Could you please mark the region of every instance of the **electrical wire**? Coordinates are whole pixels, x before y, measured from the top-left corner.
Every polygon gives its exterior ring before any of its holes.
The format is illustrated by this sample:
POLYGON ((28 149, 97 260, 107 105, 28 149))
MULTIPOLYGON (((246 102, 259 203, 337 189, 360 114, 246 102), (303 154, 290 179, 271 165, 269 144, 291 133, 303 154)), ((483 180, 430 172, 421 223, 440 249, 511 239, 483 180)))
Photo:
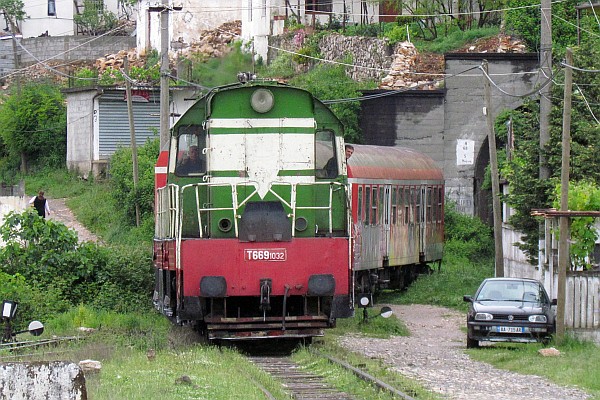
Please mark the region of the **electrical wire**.
POLYGON ((483 74, 488 80, 497 90, 506 95, 512 97, 521 98, 528 97, 534 94, 539 94, 541 90, 552 82, 552 77, 548 78, 539 88, 523 94, 513 94, 506 91, 499 87, 488 74, 481 66, 478 67, 482 72, 483 74))
POLYGON ((581 88, 576 84, 574 84, 577 89, 581 95, 587 107, 587 108, 591 115, 594 120, 595 120, 596 124, 600 125, 600 122, 596 117, 589 103, 588 102, 586 97, 581 88))
POLYGON ((559 63, 563 66, 577 71, 589 73, 600 73, 600 70, 585 69, 573 66, 568 64, 564 62, 559 63))

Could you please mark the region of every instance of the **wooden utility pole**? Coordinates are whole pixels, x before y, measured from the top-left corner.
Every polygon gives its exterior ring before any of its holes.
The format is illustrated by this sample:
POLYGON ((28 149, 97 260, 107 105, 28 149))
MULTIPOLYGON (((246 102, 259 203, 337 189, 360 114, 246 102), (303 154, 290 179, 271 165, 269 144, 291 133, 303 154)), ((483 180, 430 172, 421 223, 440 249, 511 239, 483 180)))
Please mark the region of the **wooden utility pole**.
POLYGON ((502 223, 500 197, 498 164, 497 160, 496 141, 494 129, 494 123, 492 111, 491 96, 491 85, 489 80, 488 67, 488 63, 485 59, 482 64, 484 84, 485 112, 488 129, 488 136, 489 152, 491 172, 493 209, 494 236, 495 248, 495 273, 496 277, 504 277, 502 233, 502 223))
MULTIPOLYGON (((569 169, 570 145, 571 106, 572 92, 572 70, 570 67, 573 63, 573 57, 571 48, 566 48, 566 62, 569 66, 565 66, 564 102, 563 107, 562 159, 561 168, 561 194, 560 211, 564 212, 568 211, 569 169)), ((565 312, 566 290, 566 274, 570 258, 570 254, 568 241, 570 236, 570 225, 569 216, 560 215, 559 234, 559 242, 558 265, 559 269, 558 278, 557 298, 556 335, 559 342, 563 340, 565 333, 565 312)))
MULTIPOLYGON (((541 0, 541 15, 540 38, 540 70, 543 74, 542 80, 552 79, 552 33, 551 12, 552 0, 541 0)), ((539 161, 539 179, 544 180, 550 178, 550 172, 546 164, 546 160, 543 154, 543 150, 550 140, 550 114, 552 105, 550 96, 551 94, 552 83, 549 83, 540 90, 540 122, 539 145, 540 152, 539 161)))
MULTIPOLYGON (((138 167, 137 150, 135 134, 134 118, 132 104, 131 84, 129 80, 129 72, 128 59, 126 55, 124 59, 124 65, 126 88, 126 92, 128 112, 130 131, 130 136, 132 156, 133 172, 133 181, 134 193, 137 193, 138 180, 138 167)), ((140 210, 138 202, 136 197, 135 202, 136 226, 140 227, 140 210)))

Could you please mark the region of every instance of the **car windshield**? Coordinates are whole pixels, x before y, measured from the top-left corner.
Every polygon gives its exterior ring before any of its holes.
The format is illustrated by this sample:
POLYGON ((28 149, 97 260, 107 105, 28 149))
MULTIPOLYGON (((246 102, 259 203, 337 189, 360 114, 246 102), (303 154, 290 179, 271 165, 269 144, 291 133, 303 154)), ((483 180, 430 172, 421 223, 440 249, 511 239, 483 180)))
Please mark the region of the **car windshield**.
POLYGON ((479 292, 475 300, 478 301, 513 301, 536 302, 545 301, 546 296, 543 291, 543 287, 536 282, 524 281, 506 281, 501 280, 497 281, 487 281, 479 292))

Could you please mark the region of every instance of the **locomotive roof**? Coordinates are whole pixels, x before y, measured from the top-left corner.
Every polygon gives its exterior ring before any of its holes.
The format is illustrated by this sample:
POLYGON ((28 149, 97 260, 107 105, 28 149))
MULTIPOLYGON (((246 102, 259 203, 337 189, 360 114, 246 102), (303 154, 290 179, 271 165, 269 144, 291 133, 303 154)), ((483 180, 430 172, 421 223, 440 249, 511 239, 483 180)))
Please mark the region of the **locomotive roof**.
POLYGON ((443 180, 443 175, 442 171, 436 164, 434 160, 427 156, 412 149, 401 147, 393 147, 366 145, 354 145, 354 153, 348 161, 348 178, 403 180, 409 179, 414 180, 443 180))

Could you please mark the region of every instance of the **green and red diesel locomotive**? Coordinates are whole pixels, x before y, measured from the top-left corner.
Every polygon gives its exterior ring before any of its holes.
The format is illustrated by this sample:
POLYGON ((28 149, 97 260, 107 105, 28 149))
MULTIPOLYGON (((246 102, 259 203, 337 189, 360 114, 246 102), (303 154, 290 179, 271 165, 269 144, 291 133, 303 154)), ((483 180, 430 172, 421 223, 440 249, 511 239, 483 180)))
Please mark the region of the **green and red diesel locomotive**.
MULTIPOLYGON (((365 158, 370 147, 384 154, 391 149, 374 146, 359 146, 348 167, 344 154, 343 126, 330 110, 307 91, 270 81, 251 80, 241 83, 215 88, 194 103, 173 127, 168 148, 161 150, 156 166, 154 263, 156 270, 155 307, 176 323, 194 325, 210 339, 309 338, 322 335, 324 329, 335 326, 336 319, 353 316, 354 309, 354 287, 357 283, 363 292, 385 285, 390 276, 383 271, 397 261, 404 262, 409 269, 419 268, 426 262, 440 260, 443 235, 443 216, 437 207, 433 219, 428 213, 442 202, 443 184, 439 170, 424 156, 407 165, 414 170, 415 163, 426 161, 418 178, 409 176, 402 187, 402 171, 386 179, 371 176, 373 158, 365 158), (435 239, 435 255, 412 247, 410 258, 396 257, 398 251, 435 239), (398 217, 384 217, 399 207, 411 216, 400 218, 407 226, 391 229, 398 217), (391 206, 393 193, 395 205, 401 197, 407 204, 391 206), (362 215, 367 208, 376 211, 367 218, 362 215), (410 240, 404 245, 394 246, 396 240, 410 240), (421 231, 420 222, 434 226, 421 231), (427 182, 427 168, 435 184, 427 182), (388 240, 384 247, 376 240, 388 240), (418 200, 430 205, 420 207, 418 200), (426 232, 421 241, 416 236, 426 232)), ((402 168, 401 164, 385 166, 389 169, 402 168)))

